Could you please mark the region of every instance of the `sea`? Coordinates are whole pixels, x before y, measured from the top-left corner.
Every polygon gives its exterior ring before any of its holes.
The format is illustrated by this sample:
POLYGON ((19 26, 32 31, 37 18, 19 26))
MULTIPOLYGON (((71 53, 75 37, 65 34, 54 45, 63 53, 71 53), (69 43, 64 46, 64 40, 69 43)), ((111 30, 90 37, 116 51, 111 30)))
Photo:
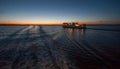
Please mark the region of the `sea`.
POLYGON ((13 25, 15 26, 9 25, 0 25, 0 69, 119 69, 120 67, 120 24, 88 24, 90 25, 86 25, 86 29, 79 29, 63 28, 62 26, 58 25, 54 26, 56 25, 25 25, 19 26, 21 25, 13 25))

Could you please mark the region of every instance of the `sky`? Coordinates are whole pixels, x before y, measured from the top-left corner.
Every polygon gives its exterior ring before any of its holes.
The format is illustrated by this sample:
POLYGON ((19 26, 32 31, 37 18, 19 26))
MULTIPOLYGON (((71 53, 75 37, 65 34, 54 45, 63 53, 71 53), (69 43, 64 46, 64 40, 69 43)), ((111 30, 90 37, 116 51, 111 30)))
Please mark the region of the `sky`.
POLYGON ((12 24, 10 23, 21 24, 58 24, 64 22, 71 22, 88 23, 120 23, 120 0, 0 0, 0 23, 5 23, 12 24))

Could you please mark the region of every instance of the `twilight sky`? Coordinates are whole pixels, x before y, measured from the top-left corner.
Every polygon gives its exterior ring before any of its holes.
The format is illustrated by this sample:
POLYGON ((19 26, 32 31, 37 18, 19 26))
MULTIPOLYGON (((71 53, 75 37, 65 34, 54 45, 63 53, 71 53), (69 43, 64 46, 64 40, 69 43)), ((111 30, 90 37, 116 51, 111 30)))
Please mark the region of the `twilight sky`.
POLYGON ((116 23, 114 22, 120 22, 120 0, 0 0, 0 23, 38 23, 42 24, 47 23, 54 23, 69 22, 73 21, 78 22, 107 22, 105 23, 110 22, 116 23))

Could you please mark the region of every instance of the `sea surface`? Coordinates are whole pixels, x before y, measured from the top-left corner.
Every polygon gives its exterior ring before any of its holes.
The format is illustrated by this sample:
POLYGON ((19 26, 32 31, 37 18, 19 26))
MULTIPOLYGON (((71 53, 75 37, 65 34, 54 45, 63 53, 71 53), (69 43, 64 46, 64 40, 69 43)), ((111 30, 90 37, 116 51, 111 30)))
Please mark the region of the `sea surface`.
POLYGON ((120 67, 120 25, 113 25, 115 24, 109 25, 106 24, 102 25, 89 25, 85 26, 88 28, 84 29, 76 29, 66 28, 62 28, 62 26, 45 26, 37 25, 19 26, 8 26, 1 25, 0 28, 0 69, 119 69, 120 67))

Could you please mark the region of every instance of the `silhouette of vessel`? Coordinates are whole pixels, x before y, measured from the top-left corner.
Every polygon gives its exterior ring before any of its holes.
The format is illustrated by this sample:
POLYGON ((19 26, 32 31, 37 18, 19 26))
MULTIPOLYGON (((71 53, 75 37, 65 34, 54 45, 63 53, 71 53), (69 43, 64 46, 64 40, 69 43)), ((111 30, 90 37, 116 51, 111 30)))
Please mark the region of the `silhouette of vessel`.
POLYGON ((73 28, 82 29, 86 29, 86 24, 81 24, 81 25, 76 22, 71 22, 73 23, 63 23, 63 28, 73 28))

